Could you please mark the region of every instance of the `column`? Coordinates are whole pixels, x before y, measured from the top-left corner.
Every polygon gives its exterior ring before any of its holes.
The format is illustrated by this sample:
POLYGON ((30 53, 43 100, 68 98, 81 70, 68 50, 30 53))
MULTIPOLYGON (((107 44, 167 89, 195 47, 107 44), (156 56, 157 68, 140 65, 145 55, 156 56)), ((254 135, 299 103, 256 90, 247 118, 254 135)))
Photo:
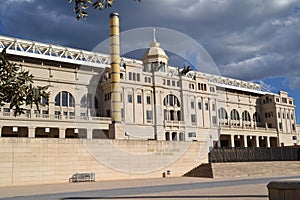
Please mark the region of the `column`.
POLYGON ((259 136, 255 136, 256 140, 256 147, 259 147, 259 136))
POLYGON ((80 103, 76 103, 78 104, 75 104, 75 116, 74 116, 77 121, 78 118, 76 117, 80 117, 81 113, 81 107, 80 103))
POLYGON ((30 138, 34 138, 35 136, 35 127, 29 127, 28 130, 28 137, 30 138))
POLYGON ((65 138, 65 129, 60 128, 59 131, 59 138, 65 138))
POLYGON ((234 135, 230 135, 231 139, 231 147, 235 147, 234 139, 234 135))
POLYGON ((247 135, 245 135, 243 136, 244 140, 244 147, 248 147, 247 140, 247 135))
MULTIPOLYGON (((54 115, 55 109, 55 102, 49 102, 49 117, 52 115, 54 115)), ((32 113, 31 114, 32 116, 32 113)))
POLYGON ((87 139, 92 139, 93 138, 92 129, 87 129, 87 139))
POLYGON ((268 149, 270 146, 270 137, 267 136, 266 138, 267 144, 268 149))

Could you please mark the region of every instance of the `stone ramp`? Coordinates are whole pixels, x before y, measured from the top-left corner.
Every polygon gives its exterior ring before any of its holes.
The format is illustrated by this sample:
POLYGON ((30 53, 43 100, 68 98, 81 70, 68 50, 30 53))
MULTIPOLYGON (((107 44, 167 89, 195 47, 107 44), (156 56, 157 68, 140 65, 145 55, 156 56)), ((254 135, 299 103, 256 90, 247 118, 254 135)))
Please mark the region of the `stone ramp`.
POLYGON ((239 162, 217 163, 205 163, 198 166, 187 172, 182 176, 189 177, 193 177, 214 178, 231 178, 235 177, 264 176, 277 176, 296 175, 300 174, 300 161, 270 161, 268 162, 239 162))
POLYGON ((194 168, 182 176, 187 177, 198 177, 209 178, 213 178, 213 175, 212 164, 208 163, 204 163, 206 164, 202 164, 194 168))

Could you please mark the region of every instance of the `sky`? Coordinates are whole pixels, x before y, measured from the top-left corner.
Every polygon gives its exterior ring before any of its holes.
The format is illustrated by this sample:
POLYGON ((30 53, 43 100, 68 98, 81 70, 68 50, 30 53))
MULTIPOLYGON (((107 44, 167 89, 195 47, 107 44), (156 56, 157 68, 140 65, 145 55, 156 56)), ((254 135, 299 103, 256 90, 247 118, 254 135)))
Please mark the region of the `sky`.
MULTIPOLYGON (((102 11, 88 9, 89 15, 86 20, 76 20, 74 11, 74 4, 69 4, 67 0, 0 0, 0 34, 7 36, 76 48, 90 50, 107 38, 109 34, 109 13, 116 12, 120 13, 122 31, 130 30, 143 27, 158 27, 170 29, 184 34, 196 41, 204 48, 213 60, 221 74, 225 76, 263 84, 265 88, 275 93, 281 90, 287 91, 295 100, 297 122, 300 123, 300 0, 144 0, 140 3, 129 0, 116 0, 112 8, 102 11)), ((140 37, 136 37, 137 43, 140 37)))

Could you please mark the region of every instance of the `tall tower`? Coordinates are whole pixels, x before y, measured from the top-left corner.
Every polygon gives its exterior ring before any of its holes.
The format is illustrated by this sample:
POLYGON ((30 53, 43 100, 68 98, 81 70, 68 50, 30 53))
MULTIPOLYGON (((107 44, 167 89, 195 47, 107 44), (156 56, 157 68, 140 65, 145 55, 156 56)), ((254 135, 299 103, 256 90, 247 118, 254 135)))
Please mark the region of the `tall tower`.
POLYGON ((109 138, 114 139, 115 139, 118 131, 118 126, 121 122, 121 98, 120 77, 120 43, 119 18, 119 14, 117 13, 111 13, 110 16, 110 51, 111 73, 111 111, 112 123, 110 129, 109 138))

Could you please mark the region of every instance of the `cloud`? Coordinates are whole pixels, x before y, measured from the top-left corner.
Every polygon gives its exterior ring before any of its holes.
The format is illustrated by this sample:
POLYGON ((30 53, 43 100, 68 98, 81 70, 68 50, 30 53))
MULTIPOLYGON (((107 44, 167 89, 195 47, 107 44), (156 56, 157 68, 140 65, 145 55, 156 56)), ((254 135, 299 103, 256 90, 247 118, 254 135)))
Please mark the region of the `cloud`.
MULTIPOLYGON (((0 34, 32 40, 62 45, 90 50, 108 37, 109 33, 108 17, 110 12, 120 12, 122 31, 144 27, 159 27, 173 29, 191 37, 204 47, 224 75, 241 79, 254 80, 282 76, 289 80, 289 86, 300 88, 300 82, 294 74, 300 74, 299 48, 300 40, 300 13, 295 12, 295 8, 300 6, 299 0, 255 0, 251 1, 231 0, 191 0, 187 1, 175 0, 155 0, 138 2, 117 0, 111 9, 101 11, 89 9, 89 16, 86 21, 76 21, 73 9, 74 4, 70 4, 66 1, 45 0, 41 1, 25 0, 10 0, 0 6, 1 30, 0 34)), ((142 37, 135 36, 136 44, 141 42, 142 37)), ((182 41, 175 41, 174 45, 181 47, 182 41)), ((150 37, 146 43, 152 41, 150 37)))
POLYGON ((21 3, 25 2, 30 3, 32 3, 36 0, 9 0, 6 2, 11 3, 21 3))

